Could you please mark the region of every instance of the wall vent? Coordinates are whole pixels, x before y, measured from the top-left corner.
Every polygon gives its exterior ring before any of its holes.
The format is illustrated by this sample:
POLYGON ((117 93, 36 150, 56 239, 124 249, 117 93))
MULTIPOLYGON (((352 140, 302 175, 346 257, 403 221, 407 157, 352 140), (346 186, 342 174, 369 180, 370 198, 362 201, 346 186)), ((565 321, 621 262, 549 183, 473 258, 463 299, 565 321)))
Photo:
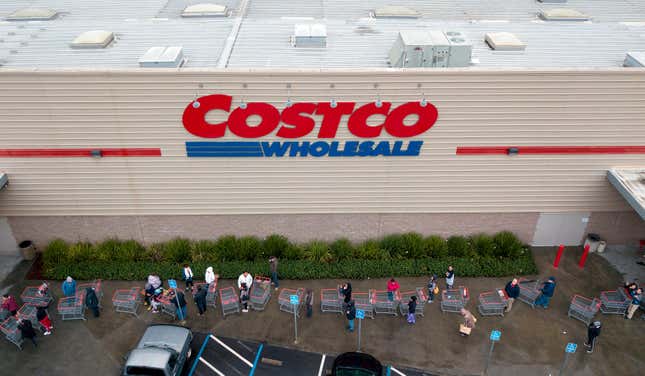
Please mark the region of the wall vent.
POLYGON ((181 67, 185 62, 183 54, 183 48, 180 46, 170 46, 166 47, 151 47, 139 60, 140 67, 149 68, 172 68, 181 67))
POLYGON ((645 52, 628 52, 625 57, 625 59, 623 65, 625 67, 645 67, 645 52))
POLYGON ((376 9, 370 13, 370 16, 376 18, 418 18, 422 15, 415 10, 407 7, 401 6, 386 6, 376 9))
POLYGON ((326 25, 322 24, 296 24, 294 27, 294 34, 292 40, 292 44, 296 47, 323 48, 326 47, 327 32, 326 25))
POLYGON ((524 43, 512 33, 504 32, 497 32, 493 33, 485 33, 485 41, 491 49, 501 51, 520 51, 525 50, 526 44, 524 43))
POLYGON ((181 14, 182 17, 226 17, 230 14, 227 6, 210 3, 201 3, 186 7, 181 14))
POLYGON ((465 67, 470 65, 472 54, 472 45, 465 36, 464 34, 458 31, 448 31, 404 30, 399 32, 398 38, 389 53, 389 62, 392 67, 412 68, 413 67, 465 67))
POLYGON ((71 48, 104 48, 110 44, 114 39, 114 33, 109 31, 101 30, 94 30, 92 31, 88 31, 81 34, 71 42, 71 48))
POLYGON ((50 20, 56 17, 58 13, 55 9, 32 7, 30 8, 24 8, 18 10, 6 17, 6 20, 13 21, 22 21, 45 20, 50 20))
POLYGON ((539 14, 542 19, 549 21, 587 21, 591 19, 591 17, 585 14, 573 9, 561 8, 554 8, 556 9, 544 10, 539 13, 539 14))

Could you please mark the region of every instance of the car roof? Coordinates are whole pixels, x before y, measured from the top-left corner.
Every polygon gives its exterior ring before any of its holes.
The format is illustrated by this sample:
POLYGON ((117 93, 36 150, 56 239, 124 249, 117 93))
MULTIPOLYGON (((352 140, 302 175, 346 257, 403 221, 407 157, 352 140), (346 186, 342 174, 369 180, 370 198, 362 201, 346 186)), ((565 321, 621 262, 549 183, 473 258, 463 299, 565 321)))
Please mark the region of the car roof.
POLYGON ((161 345, 165 345, 177 352, 179 354, 182 350, 188 336, 190 336, 190 330, 181 326, 171 325, 151 325, 146 330, 138 344, 137 348, 151 347, 161 345))
POLYGON ((164 369, 168 363, 171 353, 169 351, 157 348, 145 348, 141 349, 134 349, 129 355, 126 363, 126 367, 144 367, 158 369, 164 369))

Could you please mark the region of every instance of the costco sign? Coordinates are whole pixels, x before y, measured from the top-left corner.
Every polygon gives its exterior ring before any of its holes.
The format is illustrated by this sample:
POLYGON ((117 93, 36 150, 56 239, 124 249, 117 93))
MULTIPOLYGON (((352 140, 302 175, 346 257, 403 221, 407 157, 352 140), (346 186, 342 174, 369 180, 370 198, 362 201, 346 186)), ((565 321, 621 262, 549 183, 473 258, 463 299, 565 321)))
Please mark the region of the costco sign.
POLYGON ((270 104, 261 102, 254 102, 238 107, 231 111, 233 96, 216 94, 201 97, 188 104, 184 111, 182 119, 185 129, 192 134, 201 138, 214 139, 223 137, 228 130, 233 134, 249 141, 186 142, 187 156, 192 157, 321 157, 418 156, 424 141, 418 140, 400 140, 388 141, 370 140, 386 134, 396 138, 407 139, 420 135, 429 130, 436 122, 438 115, 436 107, 426 102, 408 102, 395 107, 389 102, 370 103, 357 107, 356 102, 326 102, 312 103, 308 102, 294 103, 281 111, 270 104), (358 140, 342 141, 334 141, 343 116, 348 116, 347 124, 348 132, 358 140), (227 121, 216 124, 206 122, 206 114, 214 109, 228 113, 227 121), (380 125, 368 125, 367 121, 372 115, 381 115, 386 118, 380 125), (414 124, 405 124, 403 120, 412 115, 417 118, 414 124), (248 121, 251 116, 260 118, 259 124, 249 125, 248 121), (290 141, 264 140, 274 132, 276 137, 290 141), (321 117, 318 125, 313 116, 321 117), (297 141, 307 136, 308 141, 297 141))

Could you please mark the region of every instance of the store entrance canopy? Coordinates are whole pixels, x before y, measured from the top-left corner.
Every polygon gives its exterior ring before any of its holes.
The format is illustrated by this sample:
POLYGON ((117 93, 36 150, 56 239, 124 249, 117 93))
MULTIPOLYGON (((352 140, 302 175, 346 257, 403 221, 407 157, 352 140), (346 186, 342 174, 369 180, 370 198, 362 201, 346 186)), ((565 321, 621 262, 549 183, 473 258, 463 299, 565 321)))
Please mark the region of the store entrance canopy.
POLYGON ((645 168, 627 168, 625 169, 612 169, 607 172, 608 179, 611 183, 638 213, 644 221, 645 219, 645 168))

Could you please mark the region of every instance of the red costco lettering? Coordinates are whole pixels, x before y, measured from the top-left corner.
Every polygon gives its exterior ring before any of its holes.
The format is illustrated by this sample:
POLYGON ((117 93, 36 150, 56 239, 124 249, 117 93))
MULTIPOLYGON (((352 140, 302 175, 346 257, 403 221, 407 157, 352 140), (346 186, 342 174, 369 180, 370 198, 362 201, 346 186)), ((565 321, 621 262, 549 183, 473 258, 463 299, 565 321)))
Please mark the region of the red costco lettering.
POLYGON ((276 136, 283 138, 300 138, 309 135, 317 125, 313 115, 322 116, 317 138, 335 138, 342 118, 349 115, 347 127, 350 133, 358 138, 372 138, 379 137, 384 129, 391 136, 402 138, 414 137, 429 130, 437 121, 438 113, 436 107, 429 103, 409 102, 393 108, 391 102, 382 102, 380 107, 373 103, 368 103, 354 110, 356 104, 352 102, 340 102, 332 106, 330 102, 312 103, 296 103, 280 111, 268 103, 256 102, 248 103, 244 109, 239 107, 231 112, 232 96, 216 94, 198 98, 185 108, 182 118, 185 129, 193 135, 204 138, 219 138, 224 136, 227 128, 238 137, 247 138, 259 138, 270 134, 277 128, 276 136), (205 118, 207 113, 214 110, 219 110, 231 113, 226 121, 216 124, 208 123, 205 118), (385 115, 385 121, 378 125, 368 125, 367 120, 373 115, 385 115), (416 114, 418 120, 412 125, 404 124, 405 117, 416 114), (260 120, 259 124, 254 126, 247 125, 250 116, 258 116, 260 120))

